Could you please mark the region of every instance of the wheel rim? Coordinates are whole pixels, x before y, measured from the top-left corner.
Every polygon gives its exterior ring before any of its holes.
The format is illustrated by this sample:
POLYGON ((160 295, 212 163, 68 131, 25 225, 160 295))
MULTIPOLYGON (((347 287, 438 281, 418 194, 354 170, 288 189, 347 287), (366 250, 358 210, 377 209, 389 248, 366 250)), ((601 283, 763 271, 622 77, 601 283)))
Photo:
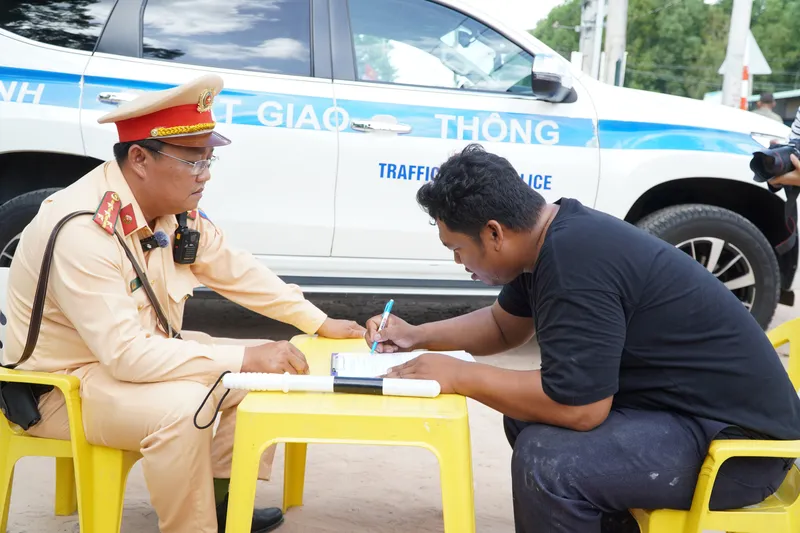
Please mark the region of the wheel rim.
POLYGON ((0 267, 10 267, 12 259, 20 239, 21 235, 20 233, 13 238, 5 245, 0 253, 0 267))
POLYGON ((700 263, 729 289, 734 293, 747 309, 751 311, 756 295, 756 279, 754 271, 748 259, 737 247, 723 239, 711 237, 699 237, 679 243, 676 247, 687 253, 700 263))

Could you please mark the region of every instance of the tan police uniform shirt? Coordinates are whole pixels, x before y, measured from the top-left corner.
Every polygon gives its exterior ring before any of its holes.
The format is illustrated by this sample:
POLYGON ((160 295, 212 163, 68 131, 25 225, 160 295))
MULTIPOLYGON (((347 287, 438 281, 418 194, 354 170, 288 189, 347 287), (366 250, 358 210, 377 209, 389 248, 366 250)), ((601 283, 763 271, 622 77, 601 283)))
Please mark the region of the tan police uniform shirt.
MULTIPOLYGON (((159 324, 154 309, 118 239, 106 231, 87 214, 69 221, 58 234, 53 258, 45 308, 38 342, 32 357, 18 368, 50 372, 69 371, 100 361, 118 381, 151 382, 185 379, 211 384, 224 371, 240 372, 245 346, 212 344, 170 338, 159 324)), ((118 193, 120 213, 115 227, 144 270, 172 327, 181 329, 185 301, 202 285, 253 311, 294 326, 308 334, 314 334, 327 317, 324 313, 305 299, 297 286, 285 283, 249 253, 229 246, 219 228, 198 213, 187 225, 202 232, 195 264, 185 266, 173 262, 171 246, 144 252, 139 241, 153 234, 116 162, 110 161, 100 166, 69 187, 46 199, 30 225, 24 230, 9 273, 7 306, 8 316, 4 363, 16 362, 21 356, 27 339, 29 321, 45 246, 57 222, 72 211, 97 209, 102 216, 107 207, 99 205, 108 191, 118 193)), ((155 231, 162 230, 172 239, 177 223, 174 215, 157 219, 155 231)))

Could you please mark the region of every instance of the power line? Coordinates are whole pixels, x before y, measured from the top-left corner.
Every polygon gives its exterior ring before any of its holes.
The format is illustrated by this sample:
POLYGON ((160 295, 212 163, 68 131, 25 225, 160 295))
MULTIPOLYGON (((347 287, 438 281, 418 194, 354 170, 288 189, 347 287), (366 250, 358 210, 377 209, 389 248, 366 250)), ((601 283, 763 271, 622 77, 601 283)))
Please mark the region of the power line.
POLYGON ((702 85, 712 87, 719 87, 722 83, 707 81, 702 79, 683 76, 673 76, 666 74, 643 70, 631 69, 627 72, 663 81, 672 81, 680 83, 685 83, 689 82, 693 84, 702 85))
MULTIPOLYGON (((674 65, 659 65, 655 64, 633 63, 632 66, 643 68, 647 68, 669 70, 693 70, 713 72, 716 73, 718 69, 710 66, 674 65)), ((799 73, 795 71, 774 71, 768 76, 779 75, 795 76, 799 73)))
MULTIPOLYGON (((668 74, 630 68, 628 71, 631 75, 636 75, 660 81, 674 82, 684 84, 698 85, 718 89, 721 87, 722 83, 689 76, 674 76, 668 74)), ((781 90, 792 90, 800 88, 800 83, 774 83, 766 81, 754 83, 754 90, 757 88, 767 88, 781 90)))

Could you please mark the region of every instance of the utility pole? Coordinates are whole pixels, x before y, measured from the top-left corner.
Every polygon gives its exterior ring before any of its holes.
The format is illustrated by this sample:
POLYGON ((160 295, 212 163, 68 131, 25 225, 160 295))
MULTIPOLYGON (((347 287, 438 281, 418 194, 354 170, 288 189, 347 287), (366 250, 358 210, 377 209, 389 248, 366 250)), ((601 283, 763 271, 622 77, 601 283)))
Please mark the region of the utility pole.
POLYGON ((596 79, 600 79, 601 56, 602 50, 602 41, 605 15, 604 11, 605 7, 605 0, 598 0, 596 10, 595 30, 594 41, 594 47, 592 59, 592 76, 596 79))
POLYGON ((582 56, 582 71, 590 76, 594 75, 593 70, 595 61, 594 59, 595 43, 597 31, 596 22, 599 9, 599 3, 604 0, 582 0, 581 5, 582 10, 581 17, 581 28, 579 44, 579 52, 582 56))
POLYGON ((744 71, 745 56, 752 9, 752 0, 733 0, 730 27, 725 62, 726 66, 724 74, 722 97, 722 104, 733 107, 739 107, 742 94, 742 86, 744 71))
POLYGON ((606 25, 605 46, 604 50, 605 55, 604 82, 613 85, 623 85, 625 59, 628 0, 608 0, 608 12, 606 25))

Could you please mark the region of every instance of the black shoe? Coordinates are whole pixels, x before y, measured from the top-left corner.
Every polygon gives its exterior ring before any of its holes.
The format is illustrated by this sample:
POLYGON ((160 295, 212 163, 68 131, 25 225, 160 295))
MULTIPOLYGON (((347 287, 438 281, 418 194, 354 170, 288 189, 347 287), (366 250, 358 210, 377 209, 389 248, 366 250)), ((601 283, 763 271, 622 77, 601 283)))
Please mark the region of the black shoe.
MULTIPOLYGON (((282 511, 278 508, 272 507, 273 508, 255 509, 253 515, 251 529, 251 533, 266 533, 272 531, 282 524, 284 520, 282 511)), ((228 495, 226 494, 225 499, 216 508, 219 533, 225 533, 228 505, 228 495)))

